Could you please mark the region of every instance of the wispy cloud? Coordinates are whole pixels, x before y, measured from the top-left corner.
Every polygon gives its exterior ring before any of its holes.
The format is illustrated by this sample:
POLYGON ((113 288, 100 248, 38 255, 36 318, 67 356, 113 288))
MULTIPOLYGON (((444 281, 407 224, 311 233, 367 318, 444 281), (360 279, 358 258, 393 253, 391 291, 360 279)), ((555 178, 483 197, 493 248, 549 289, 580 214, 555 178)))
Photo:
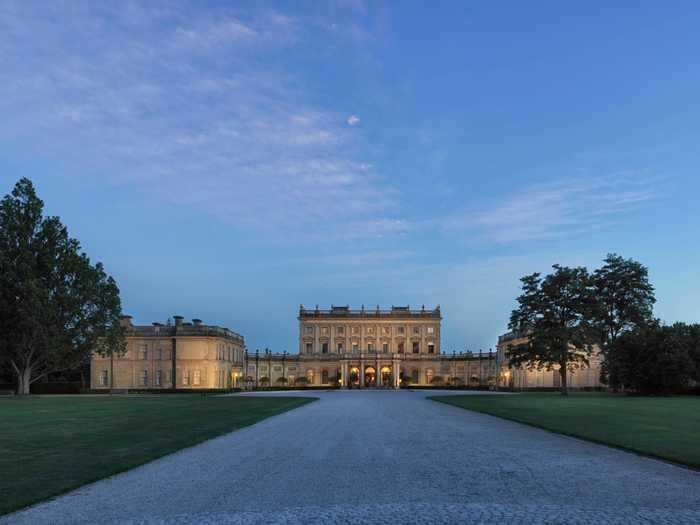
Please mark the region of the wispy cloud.
POLYGON ((633 211, 657 196, 653 178, 642 172, 625 172, 606 176, 583 177, 562 180, 515 190, 487 210, 468 211, 454 217, 446 222, 448 228, 466 231, 484 240, 500 243, 551 239, 577 235, 610 227, 621 219, 624 215, 633 211))
POLYGON ((302 80, 275 58, 295 53, 295 44, 303 35, 302 22, 283 13, 267 10, 244 12, 221 9, 213 11, 191 11, 164 4, 131 2, 118 4, 64 3, 37 4, 8 1, 0 5, 0 66, 4 79, 0 86, 0 114, 4 115, 0 136, 31 142, 42 156, 57 159, 87 173, 100 173, 115 183, 132 185, 135 189, 177 204, 190 206, 238 225, 279 233, 309 231, 307 226, 322 221, 326 230, 336 223, 351 224, 360 216, 365 229, 347 228, 354 236, 363 231, 370 236, 398 230, 403 222, 396 217, 396 193, 367 161, 357 157, 344 115, 308 103, 302 80))

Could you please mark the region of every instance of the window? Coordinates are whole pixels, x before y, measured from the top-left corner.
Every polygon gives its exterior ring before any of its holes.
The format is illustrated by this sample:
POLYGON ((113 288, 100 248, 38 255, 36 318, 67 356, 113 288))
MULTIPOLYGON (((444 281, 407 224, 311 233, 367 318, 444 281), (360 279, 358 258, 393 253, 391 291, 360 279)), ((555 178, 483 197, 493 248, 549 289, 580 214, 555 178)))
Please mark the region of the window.
POLYGON ((428 346, 428 352, 429 354, 433 354, 435 348, 434 343, 429 343, 428 346))
POLYGON ((155 359, 160 360, 163 358, 163 352, 161 348, 157 348, 155 352, 155 359))
POLYGON ((418 354, 420 351, 420 343, 418 342, 413 342, 412 345, 412 350, 414 354, 418 354))
POLYGON ((162 369, 161 371, 160 369, 156 371, 155 378, 155 386, 161 386, 162 382, 162 369))
POLYGON ((147 386, 148 384, 148 370, 146 369, 145 368, 142 372, 141 381, 141 385, 143 386, 147 386))
POLYGON ((412 372, 412 382, 415 384, 417 384, 419 380, 419 372, 417 369, 413 369, 412 372))
POLYGON ((324 335, 328 335, 328 327, 322 327, 321 332, 324 335))
POLYGON ((329 379, 328 371, 325 369, 323 369, 322 372, 322 384, 327 384, 329 379))
POLYGON ((374 347, 373 343, 369 342, 367 344, 367 349, 368 353, 373 353, 374 351, 374 347))
POLYGON ((337 353, 343 353, 343 343, 337 343, 337 353))
POLYGON ((141 359, 146 360, 148 359, 148 347, 145 343, 141 348, 141 359))
POLYGON ((277 372, 281 372, 282 370, 282 366, 274 366, 273 369, 273 371, 277 372))
POLYGON ((383 353, 387 354, 389 351, 389 344, 387 343, 383 343, 383 353))
POLYGON ((305 326, 305 333, 308 334, 313 334, 314 330, 313 331, 313 326, 305 326))
POLYGON ((359 353, 359 346, 357 343, 353 343, 352 346, 352 353, 355 354, 359 353))
POLYGON ((367 327, 366 332, 368 334, 374 334, 374 328, 372 327, 367 327))
POLYGON ((401 342, 399 343, 398 344, 398 353, 403 354, 404 352, 404 344, 405 343, 401 342))
POLYGON ((197 386, 200 385, 201 379, 201 371, 199 370, 195 370, 193 374, 193 385, 197 386))
POLYGON ((102 370, 99 376, 99 384, 102 386, 107 386, 109 381, 109 375, 108 370, 102 370))
POLYGON ((413 334, 418 335, 420 335, 420 328, 419 326, 415 326, 414 328, 413 326, 413 334))
POLYGON ((189 370, 187 370, 183 372, 182 380, 182 384, 185 386, 189 385, 190 381, 190 374, 189 370))
POLYGON ((313 344, 311 343, 306 343, 306 353, 311 354, 313 350, 313 344))
POLYGON ((404 334, 405 332, 405 327, 401 326, 400 326, 396 329, 398 330, 398 334, 404 334))
POLYGON ((328 348, 329 346, 327 342, 323 342, 325 343, 322 343, 322 352, 323 354, 327 354, 328 352, 328 348))
POLYGON ((391 332, 390 327, 386 326, 382 328, 382 333, 386 335, 390 335, 391 332))
POLYGON ((337 332, 337 334, 342 335, 346 332, 344 332, 344 327, 342 326, 338 326, 336 330, 337 332))
POLYGON ((433 326, 428 326, 427 329, 427 333, 430 334, 434 334, 435 330, 435 327, 433 326))
POLYGON ((353 326, 352 329, 352 333, 354 334, 358 334, 359 332, 359 327, 355 326, 353 326))

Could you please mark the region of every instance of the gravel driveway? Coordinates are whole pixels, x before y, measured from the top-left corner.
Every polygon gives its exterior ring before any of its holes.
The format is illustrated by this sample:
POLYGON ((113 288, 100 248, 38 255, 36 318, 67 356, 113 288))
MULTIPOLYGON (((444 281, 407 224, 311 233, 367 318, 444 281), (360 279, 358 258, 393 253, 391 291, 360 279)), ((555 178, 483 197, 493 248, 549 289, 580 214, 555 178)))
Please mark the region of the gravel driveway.
POLYGON ((360 391, 309 392, 321 400, 86 487, 0 520, 1 524, 120 523, 508 523, 700 523, 700 473, 635 455, 424 399, 428 392, 360 391))

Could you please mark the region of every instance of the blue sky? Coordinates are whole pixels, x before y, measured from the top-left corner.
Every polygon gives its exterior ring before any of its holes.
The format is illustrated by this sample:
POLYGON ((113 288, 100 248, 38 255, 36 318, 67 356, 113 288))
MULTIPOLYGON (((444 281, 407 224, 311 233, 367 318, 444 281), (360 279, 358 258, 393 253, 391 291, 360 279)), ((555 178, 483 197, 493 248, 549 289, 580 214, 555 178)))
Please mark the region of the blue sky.
POLYGON ((0 192, 5 195, 22 175, 34 180, 50 214, 59 214, 93 259, 102 260, 121 288, 124 309, 142 324, 179 314, 230 327, 246 336, 248 347, 296 351, 298 304, 402 305, 443 307, 443 350, 488 349, 505 330, 522 275, 558 264, 595 266, 610 251, 648 264, 657 295, 656 315, 666 320, 700 321, 699 176, 700 94, 700 6, 696 3, 538 3, 446 2, 430 7, 424 2, 118 2, 34 2, 6 0, 0 6, 0 192))

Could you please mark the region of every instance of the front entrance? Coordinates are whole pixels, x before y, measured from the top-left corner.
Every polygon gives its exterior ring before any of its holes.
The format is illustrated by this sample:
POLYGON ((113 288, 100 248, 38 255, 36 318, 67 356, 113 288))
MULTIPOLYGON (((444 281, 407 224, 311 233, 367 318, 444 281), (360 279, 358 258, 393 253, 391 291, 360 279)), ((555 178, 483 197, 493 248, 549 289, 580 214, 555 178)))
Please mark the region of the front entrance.
POLYGON ((376 386, 376 369, 370 366, 365 368, 364 379, 364 387, 376 386))
POLYGON ((381 386, 388 387, 392 386, 392 372, 391 367, 385 366, 381 368, 381 386))

